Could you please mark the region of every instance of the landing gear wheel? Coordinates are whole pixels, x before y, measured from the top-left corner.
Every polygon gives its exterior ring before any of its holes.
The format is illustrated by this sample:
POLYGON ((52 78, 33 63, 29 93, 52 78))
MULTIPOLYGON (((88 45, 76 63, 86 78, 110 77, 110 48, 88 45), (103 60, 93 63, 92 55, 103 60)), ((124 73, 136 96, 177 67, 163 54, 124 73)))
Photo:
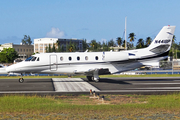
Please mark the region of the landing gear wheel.
POLYGON ((23 83, 24 81, 24 79, 23 78, 19 78, 19 83, 23 83))
POLYGON ((93 81, 94 79, 94 77, 92 76, 86 76, 88 80, 89 81, 93 81))

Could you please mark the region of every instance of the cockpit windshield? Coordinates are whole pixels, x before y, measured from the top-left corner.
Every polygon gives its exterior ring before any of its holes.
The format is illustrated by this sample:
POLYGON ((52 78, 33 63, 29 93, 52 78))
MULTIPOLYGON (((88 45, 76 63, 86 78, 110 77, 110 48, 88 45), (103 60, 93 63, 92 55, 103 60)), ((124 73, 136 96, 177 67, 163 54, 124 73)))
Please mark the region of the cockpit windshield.
POLYGON ((31 56, 24 61, 30 61, 33 57, 34 56, 31 56))
POLYGON ((36 57, 32 56, 28 58, 24 61, 35 61, 36 59, 36 57))
POLYGON ((30 60, 33 61, 37 60, 36 59, 36 57, 34 57, 30 60))

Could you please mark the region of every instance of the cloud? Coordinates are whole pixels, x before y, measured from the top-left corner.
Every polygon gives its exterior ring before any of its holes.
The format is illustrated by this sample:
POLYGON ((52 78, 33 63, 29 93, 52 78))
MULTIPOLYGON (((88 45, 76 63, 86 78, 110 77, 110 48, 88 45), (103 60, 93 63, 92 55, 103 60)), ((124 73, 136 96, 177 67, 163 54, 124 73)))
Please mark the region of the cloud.
POLYGON ((58 29, 60 28, 53 28, 55 27, 51 28, 51 31, 46 34, 46 37, 59 38, 61 38, 65 36, 65 33, 62 31, 58 29))

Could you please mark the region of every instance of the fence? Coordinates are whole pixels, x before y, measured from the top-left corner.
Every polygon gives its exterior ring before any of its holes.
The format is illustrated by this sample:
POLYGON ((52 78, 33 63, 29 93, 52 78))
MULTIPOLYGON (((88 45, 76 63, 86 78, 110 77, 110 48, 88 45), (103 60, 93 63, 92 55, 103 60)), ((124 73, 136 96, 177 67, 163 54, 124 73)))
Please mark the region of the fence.
POLYGON ((126 72, 122 73, 123 74, 180 74, 180 61, 161 61, 160 63, 159 61, 159 66, 157 67, 149 67, 147 66, 140 68, 139 69, 126 72))

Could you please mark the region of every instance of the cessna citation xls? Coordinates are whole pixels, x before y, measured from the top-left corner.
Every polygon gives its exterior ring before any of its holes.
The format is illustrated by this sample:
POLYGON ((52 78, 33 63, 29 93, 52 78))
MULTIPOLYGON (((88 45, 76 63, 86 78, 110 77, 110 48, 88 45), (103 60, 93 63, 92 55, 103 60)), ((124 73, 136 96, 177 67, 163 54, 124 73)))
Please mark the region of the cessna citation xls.
MULTIPOLYGON (((147 65, 152 65, 156 64, 161 60, 165 59, 168 57, 168 53, 171 47, 173 36, 175 30, 175 26, 164 26, 153 41, 152 42, 147 48, 132 50, 123 51, 117 52, 107 51, 109 52, 82 52, 50 53, 36 54, 19 63, 6 67, 6 72, 9 73, 18 73, 22 74, 27 73, 37 73, 60 74, 66 74, 70 75, 74 74, 77 75, 81 74, 82 75, 86 75, 88 80, 100 81, 99 80, 99 75, 110 74, 118 73, 131 70, 147 65)), ((18 81, 22 83, 25 80, 21 77, 18 81)))

